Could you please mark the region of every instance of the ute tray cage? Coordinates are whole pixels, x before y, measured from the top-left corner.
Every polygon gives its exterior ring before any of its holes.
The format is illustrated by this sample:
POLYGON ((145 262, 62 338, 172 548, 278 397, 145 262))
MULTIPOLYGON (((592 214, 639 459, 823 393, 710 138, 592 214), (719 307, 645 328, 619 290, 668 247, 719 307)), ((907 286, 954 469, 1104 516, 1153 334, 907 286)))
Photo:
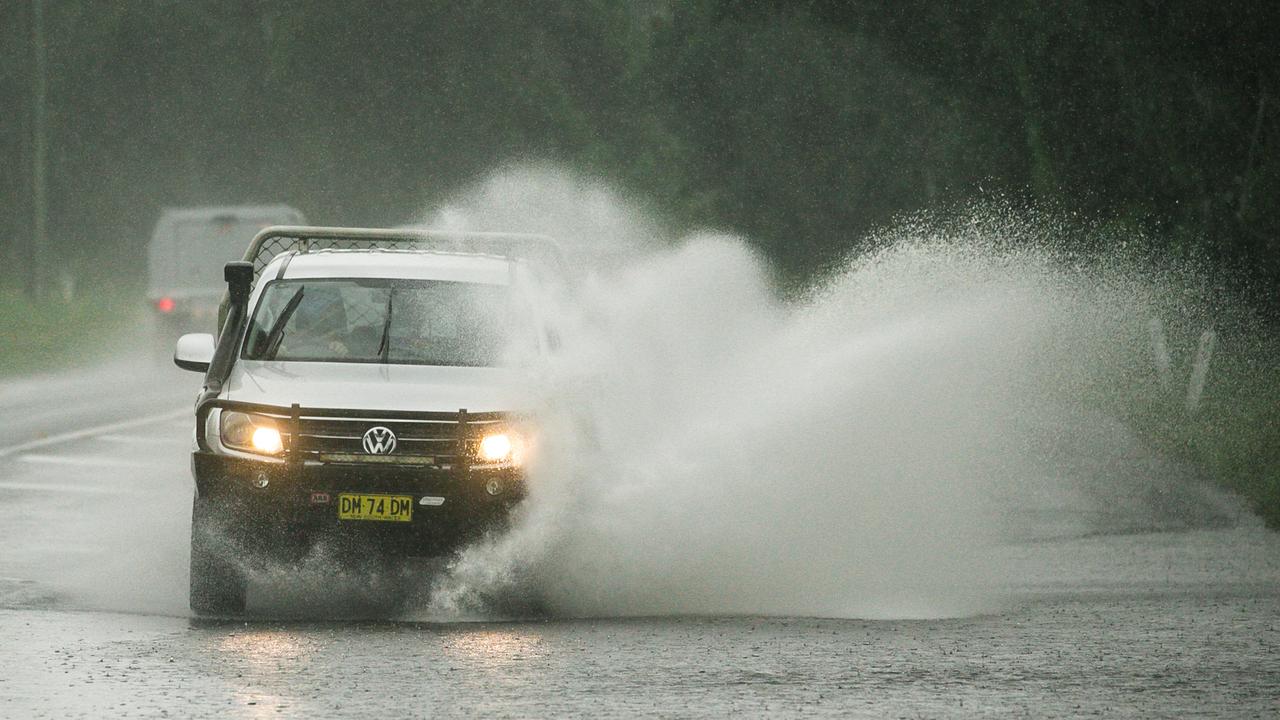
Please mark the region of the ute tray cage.
POLYGON ((257 232, 242 260, 253 264, 255 282, 264 268, 279 254, 290 251, 303 253, 321 249, 413 249, 485 254, 525 260, 545 266, 554 273, 564 274, 565 265, 561 249, 553 239, 545 235, 516 233, 433 230, 408 228, 386 229, 304 226, 271 226, 257 232))
MULTIPOLYGON (((569 276, 561 248, 555 240, 547 235, 499 232, 456 231, 409 228, 380 229, 370 228, 278 225, 264 228, 255 235, 242 259, 253 266, 253 284, 257 283, 262 271, 278 255, 288 252, 304 253, 324 249, 351 250, 400 249, 484 254, 529 261, 536 267, 546 270, 551 276, 563 279, 569 276)), ((224 292, 219 306, 218 327, 221 334, 227 314, 229 296, 224 292)))

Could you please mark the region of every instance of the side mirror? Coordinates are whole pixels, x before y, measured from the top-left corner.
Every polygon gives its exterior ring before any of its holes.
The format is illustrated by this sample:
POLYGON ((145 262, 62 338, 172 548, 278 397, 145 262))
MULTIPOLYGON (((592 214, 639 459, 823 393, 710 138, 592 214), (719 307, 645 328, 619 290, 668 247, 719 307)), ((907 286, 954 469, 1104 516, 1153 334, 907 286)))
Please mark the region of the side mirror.
POLYGON ((206 333, 192 333, 182 335, 178 340, 175 348, 174 357, 175 364, 181 369, 202 373, 207 372, 215 351, 215 344, 213 335, 206 333))

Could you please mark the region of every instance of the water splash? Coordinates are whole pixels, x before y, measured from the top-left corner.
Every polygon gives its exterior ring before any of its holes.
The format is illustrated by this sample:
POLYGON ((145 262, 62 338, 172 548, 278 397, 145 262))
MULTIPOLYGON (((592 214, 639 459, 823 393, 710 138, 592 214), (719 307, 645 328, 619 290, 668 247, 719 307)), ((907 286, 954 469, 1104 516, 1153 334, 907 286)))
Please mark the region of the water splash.
MULTIPOLYGON (((425 613, 450 617, 535 608, 560 616, 707 613, 788 614, 858 617, 948 616, 988 610, 1003 602, 1006 578, 995 549, 1014 537, 1146 528, 1189 514, 1216 517, 1230 501, 1199 484, 1193 472, 1150 451, 1096 399, 1157 378, 1150 365, 1149 322, 1159 289, 1134 273, 1073 268, 1044 240, 1045 225, 987 210, 957 230, 917 220, 875 239, 878 251, 859 257, 796 301, 783 301, 770 283, 770 268, 740 239, 712 234, 644 245, 626 261, 591 275, 570 301, 552 307, 564 344, 532 380, 541 395, 539 452, 529 469, 530 495, 510 532, 469 549, 430 589, 425 613)), ((556 197, 538 230, 559 212, 573 212, 575 185, 560 177, 538 187, 556 197)), ((536 170, 488 182, 478 213, 496 201, 492 188, 539 184, 536 170)), ((627 219, 626 230, 655 225, 627 219)))

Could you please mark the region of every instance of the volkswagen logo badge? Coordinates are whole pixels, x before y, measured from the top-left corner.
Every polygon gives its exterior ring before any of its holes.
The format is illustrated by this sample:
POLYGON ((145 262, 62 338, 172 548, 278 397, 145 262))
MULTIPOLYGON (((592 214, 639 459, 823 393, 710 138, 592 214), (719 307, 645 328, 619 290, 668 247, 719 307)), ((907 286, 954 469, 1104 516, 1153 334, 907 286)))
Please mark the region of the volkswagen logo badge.
POLYGON ((383 426, 376 426, 367 430, 364 434, 362 440, 363 449, 370 455, 389 455, 396 449, 397 443, 396 437, 392 430, 383 426))

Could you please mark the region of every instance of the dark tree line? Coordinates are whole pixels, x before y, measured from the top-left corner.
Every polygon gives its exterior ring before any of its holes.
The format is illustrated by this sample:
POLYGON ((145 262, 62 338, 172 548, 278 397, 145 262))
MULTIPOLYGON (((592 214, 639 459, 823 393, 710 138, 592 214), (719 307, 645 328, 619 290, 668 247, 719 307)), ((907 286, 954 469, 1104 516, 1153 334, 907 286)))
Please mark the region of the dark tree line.
MULTIPOLYGON (((994 193, 1050 204, 1146 231, 1164 254, 1202 256, 1263 288, 1280 279, 1280 42, 1280 6, 1258 2, 1085 0, 942 3, 931 0, 616 2, 588 0, 347 3, 334 1, 224 2, 46 0, 50 158, 50 241, 46 252, 85 275, 134 265, 162 206, 281 201, 296 205, 317 223, 399 223, 505 160, 524 158, 558 161, 610 179, 645 196, 678 221, 742 231, 790 272, 802 274, 849 252, 867 231, 901 214, 994 193)), ((6 281, 26 272, 19 249, 31 234, 30 3, 10 0, 0 22, 0 243, 6 281)))

